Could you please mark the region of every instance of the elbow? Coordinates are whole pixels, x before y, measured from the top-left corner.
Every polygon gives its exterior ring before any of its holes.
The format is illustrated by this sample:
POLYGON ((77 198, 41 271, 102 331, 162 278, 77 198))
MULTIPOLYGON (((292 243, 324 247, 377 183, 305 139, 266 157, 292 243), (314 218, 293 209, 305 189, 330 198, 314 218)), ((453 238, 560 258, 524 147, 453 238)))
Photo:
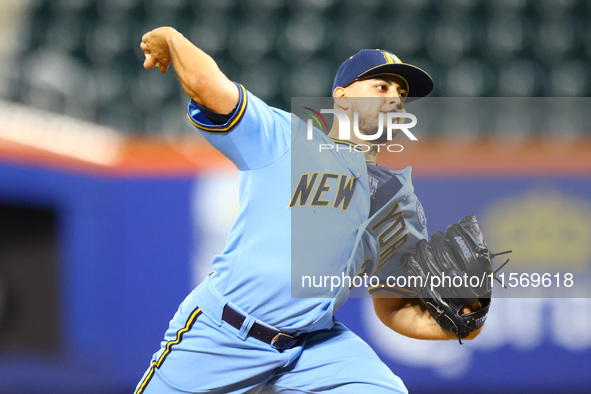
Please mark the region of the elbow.
POLYGON ((224 75, 220 71, 220 75, 195 75, 190 78, 184 91, 197 103, 217 113, 224 114, 229 114, 237 106, 239 99, 239 91, 237 86, 224 75))
POLYGON ((204 75, 194 74, 184 80, 183 86, 182 86, 186 94, 199 104, 204 105, 202 96, 203 97, 207 95, 207 85, 210 84, 209 81, 210 78, 204 75))

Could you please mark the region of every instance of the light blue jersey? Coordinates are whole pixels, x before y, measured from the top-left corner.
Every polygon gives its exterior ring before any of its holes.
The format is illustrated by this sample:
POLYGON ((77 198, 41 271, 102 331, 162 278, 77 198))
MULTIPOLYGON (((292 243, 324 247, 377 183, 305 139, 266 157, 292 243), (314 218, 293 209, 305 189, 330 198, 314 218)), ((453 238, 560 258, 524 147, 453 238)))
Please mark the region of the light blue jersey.
MULTIPOLYGON (((225 250, 213 260, 214 273, 202 282, 183 302, 171 322, 159 351, 154 354, 151 364, 136 389, 137 394, 202 392, 229 393, 323 392, 338 394, 361 393, 407 393, 406 388, 366 343, 339 322, 335 322, 333 314, 348 293, 348 288, 306 288, 298 285, 301 276, 356 275, 370 252, 361 242, 371 242, 367 237, 372 198, 364 155, 345 143, 336 143, 316 129, 309 140, 305 123, 290 114, 270 107, 239 85, 240 101, 232 115, 215 124, 194 101, 189 104, 189 118, 209 142, 233 162, 240 172, 240 206, 238 216, 228 238, 225 250), (274 344, 275 338, 283 338, 282 332, 270 342, 256 338, 263 331, 276 329, 295 337, 289 346, 277 348, 274 344), (319 143, 338 145, 339 149, 319 151, 319 143)), ((412 188, 403 171, 399 176, 407 186, 396 194, 397 199, 412 195, 412 188)), ((390 214, 383 223, 392 223, 398 216, 390 214)), ((388 261, 379 271, 387 274, 388 261)), ((384 211, 393 205, 385 204, 384 211)))
POLYGON ((370 206, 366 165, 364 155, 347 146, 340 150, 318 151, 319 143, 335 143, 319 130, 315 130, 312 140, 308 140, 304 123, 291 114, 270 107, 239 85, 240 89, 240 100, 233 116, 223 125, 212 125, 193 101, 189 106, 189 116, 194 125, 204 132, 204 137, 235 164, 240 172, 239 213, 230 233, 225 250, 213 260, 214 273, 211 279, 217 291, 245 313, 283 330, 308 332, 332 327, 333 302, 336 291, 329 295, 324 288, 304 290, 299 294, 292 294, 292 281, 303 275, 339 275, 346 270, 346 262, 353 248, 359 225, 368 218, 370 206))

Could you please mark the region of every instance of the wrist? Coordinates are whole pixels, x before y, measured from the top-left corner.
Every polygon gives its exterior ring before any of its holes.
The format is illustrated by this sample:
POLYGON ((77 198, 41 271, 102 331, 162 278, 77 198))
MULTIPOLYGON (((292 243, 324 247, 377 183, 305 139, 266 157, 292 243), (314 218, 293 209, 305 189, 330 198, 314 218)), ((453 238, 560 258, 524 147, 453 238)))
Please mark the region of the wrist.
POLYGON ((165 37, 165 41, 167 45, 168 52, 170 53, 171 49, 176 42, 179 36, 183 38, 182 34, 175 29, 171 27, 167 27, 164 35, 165 37))

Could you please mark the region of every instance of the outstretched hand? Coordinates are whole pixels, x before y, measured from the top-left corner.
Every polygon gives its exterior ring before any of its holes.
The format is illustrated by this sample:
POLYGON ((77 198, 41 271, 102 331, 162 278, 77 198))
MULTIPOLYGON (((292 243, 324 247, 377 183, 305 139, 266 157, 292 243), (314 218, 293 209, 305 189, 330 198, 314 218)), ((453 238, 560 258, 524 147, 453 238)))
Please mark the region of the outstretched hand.
POLYGON ((157 66, 161 73, 167 72, 170 65, 174 64, 174 71, 181 86, 185 92, 194 102, 220 114, 229 114, 238 105, 240 94, 238 86, 224 75, 211 57, 192 43, 179 32, 171 27, 159 27, 143 35, 140 46, 145 55, 144 68, 150 70, 157 66))
POLYGON ((144 68, 150 70, 157 66, 161 73, 166 73, 172 60, 167 40, 171 33, 176 32, 175 28, 169 27, 160 27, 144 34, 140 46, 145 55, 144 68))

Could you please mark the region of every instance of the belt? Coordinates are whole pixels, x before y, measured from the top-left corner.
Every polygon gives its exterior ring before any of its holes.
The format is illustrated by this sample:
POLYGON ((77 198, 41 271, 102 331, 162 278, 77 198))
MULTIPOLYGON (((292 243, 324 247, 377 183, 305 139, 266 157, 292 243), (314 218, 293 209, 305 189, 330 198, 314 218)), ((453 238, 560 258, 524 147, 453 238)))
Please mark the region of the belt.
MULTIPOLYGON (((248 333, 249 336, 266 343, 270 345, 281 352, 294 346, 297 342, 297 338, 277 330, 272 329, 255 322, 252 326, 248 333)), ((244 321, 247 318, 226 304, 223 309, 222 320, 226 322, 235 328, 240 330, 244 321)))

